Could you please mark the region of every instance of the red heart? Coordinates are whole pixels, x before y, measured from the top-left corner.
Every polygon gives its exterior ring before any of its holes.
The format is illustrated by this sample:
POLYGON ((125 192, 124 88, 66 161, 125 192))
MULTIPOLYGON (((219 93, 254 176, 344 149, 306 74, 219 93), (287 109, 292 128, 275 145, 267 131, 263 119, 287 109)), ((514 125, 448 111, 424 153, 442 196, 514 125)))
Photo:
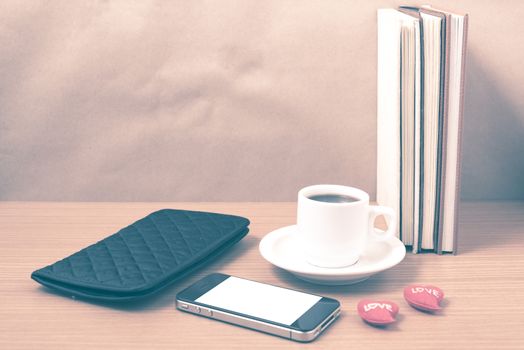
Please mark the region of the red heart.
POLYGON ((393 302, 389 301, 377 301, 369 299, 364 299, 359 302, 357 306, 357 310, 361 318, 365 321, 371 324, 378 325, 386 325, 395 322, 395 317, 398 313, 399 309, 398 305, 393 302))
POLYGON ((441 301, 444 297, 444 292, 439 288, 435 286, 430 285, 415 284, 405 287, 404 292, 404 297, 410 306, 425 311, 437 311, 441 309, 440 304, 441 301))

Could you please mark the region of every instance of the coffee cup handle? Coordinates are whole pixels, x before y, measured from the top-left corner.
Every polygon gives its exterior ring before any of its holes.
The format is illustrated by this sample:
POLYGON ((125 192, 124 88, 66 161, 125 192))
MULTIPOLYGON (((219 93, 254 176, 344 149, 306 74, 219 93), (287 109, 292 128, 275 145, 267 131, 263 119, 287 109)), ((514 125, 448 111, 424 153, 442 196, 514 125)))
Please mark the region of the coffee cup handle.
POLYGON ((395 211, 392 208, 383 206, 370 206, 369 221, 369 232, 377 238, 380 239, 386 239, 395 235, 396 231, 397 223, 397 219, 395 211), (380 215, 384 215, 388 220, 388 227, 386 231, 382 232, 376 230, 374 226, 375 218, 380 215))

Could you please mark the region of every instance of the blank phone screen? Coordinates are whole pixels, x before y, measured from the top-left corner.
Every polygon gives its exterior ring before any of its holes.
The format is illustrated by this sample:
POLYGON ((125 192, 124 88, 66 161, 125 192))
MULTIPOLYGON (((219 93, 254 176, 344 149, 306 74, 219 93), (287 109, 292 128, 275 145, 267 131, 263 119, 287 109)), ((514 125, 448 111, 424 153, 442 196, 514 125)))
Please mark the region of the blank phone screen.
POLYGON ((313 295, 252 281, 231 276, 198 298, 197 302, 244 314, 282 324, 290 325, 294 322, 320 300, 320 296, 313 295))

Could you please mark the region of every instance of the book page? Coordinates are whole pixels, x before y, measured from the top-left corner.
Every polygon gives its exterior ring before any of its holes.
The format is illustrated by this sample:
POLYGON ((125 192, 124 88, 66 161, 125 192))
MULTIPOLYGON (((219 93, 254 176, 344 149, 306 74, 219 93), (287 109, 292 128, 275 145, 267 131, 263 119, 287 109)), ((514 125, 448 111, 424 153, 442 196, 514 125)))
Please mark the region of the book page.
POLYGON ((421 13, 424 28, 423 32, 424 40, 424 106, 421 144, 423 145, 423 171, 422 236, 421 249, 434 249, 435 216, 437 189, 437 168, 439 125, 439 121, 441 62, 441 39, 440 35, 442 22, 441 18, 425 13, 421 13))

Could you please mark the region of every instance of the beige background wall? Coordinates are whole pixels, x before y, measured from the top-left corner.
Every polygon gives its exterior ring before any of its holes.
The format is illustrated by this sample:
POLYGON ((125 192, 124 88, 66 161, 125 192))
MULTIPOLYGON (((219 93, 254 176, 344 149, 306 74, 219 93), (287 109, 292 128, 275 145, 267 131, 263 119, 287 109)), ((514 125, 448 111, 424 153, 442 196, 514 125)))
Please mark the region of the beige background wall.
MULTIPOLYGON (((375 195, 376 141, 376 8, 401 5, 396 1, 79 1, 3 1, 0 5, 0 200, 95 200, 99 201, 154 200, 227 201, 240 200, 293 200, 299 187, 315 183, 340 183, 361 187, 375 195)), ((463 169, 463 199, 524 198, 524 20, 524 1, 435 1, 431 4, 471 14, 468 58, 463 169)))

